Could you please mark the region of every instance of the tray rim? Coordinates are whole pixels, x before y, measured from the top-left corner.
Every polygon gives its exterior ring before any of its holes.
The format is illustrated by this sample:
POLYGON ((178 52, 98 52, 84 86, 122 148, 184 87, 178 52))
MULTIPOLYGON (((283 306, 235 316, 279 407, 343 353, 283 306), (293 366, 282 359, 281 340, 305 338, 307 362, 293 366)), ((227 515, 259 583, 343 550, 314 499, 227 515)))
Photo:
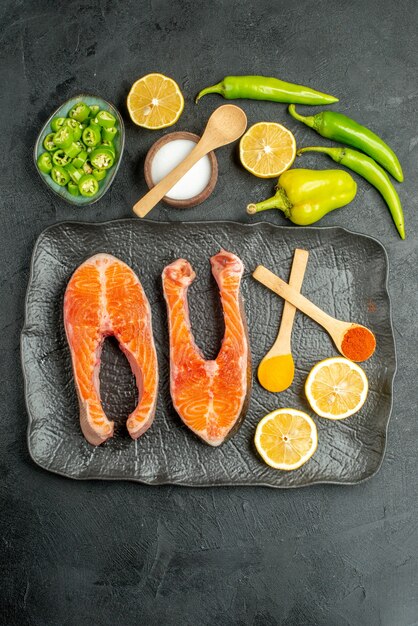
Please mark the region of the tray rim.
POLYGON ((236 487, 267 488, 278 490, 287 490, 311 487, 318 485, 325 485, 345 487, 359 485, 373 478, 380 470, 386 455, 389 424, 391 420, 394 401, 394 382, 398 368, 396 341, 394 332, 392 300, 389 289, 390 262, 386 248, 376 237, 357 232, 340 226, 324 226, 320 227, 310 226, 303 227, 303 232, 308 231, 318 232, 322 230, 347 233, 354 236, 371 240, 382 250, 386 265, 385 279, 383 285, 389 308, 389 322, 393 346, 393 368, 388 369, 390 380, 390 406, 384 432, 385 437, 382 453, 378 464, 372 473, 358 480, 341 482, 337 480, 317 480, 301 484, 287 485, 274 485, 270 483, 261 483, 254 484, 246 481, 242 482, 233 481, 220 484, 202 484, 190 482, 173 482, 169 480, 151 481, 133 477, 103 476, 74 476, 64 472, 46 467, 34 458, 30 444, 31 427, 35 419, 31 413, 28 404, 28 376, 25 366, 24 348, 23 344, 27 326, 27 317, 29 293, 34 277, 35 256, 39 246, 48 233, 58 227, 69 226, 83 226, 101 228, 114 224, 145 223, 155 226, 170 226, 175 223, 188 226, 217 225, 237 225, 251 230, 254 226, 265 224, 278 230, 297 231, 302 227, 275 224, 267 220, 260 220, 249 223, 239 222, 235 220, 160 221, 147 219, 138 220, 134 217, 97 222, 92 222, 77 220, 67 220, 49 225, 37 236, 31 255, 29 274, 24 303, 24 321, 20 335, 20 358, 23 377, 24 398, 28 421, 26 432, 26 442, 31 460, 39 467, 46 471, 65 478, 80 481, 95 481, 100 480, 108 482, 120 481, 129 482, 155 487, 166 486, 207 489, 236 487))

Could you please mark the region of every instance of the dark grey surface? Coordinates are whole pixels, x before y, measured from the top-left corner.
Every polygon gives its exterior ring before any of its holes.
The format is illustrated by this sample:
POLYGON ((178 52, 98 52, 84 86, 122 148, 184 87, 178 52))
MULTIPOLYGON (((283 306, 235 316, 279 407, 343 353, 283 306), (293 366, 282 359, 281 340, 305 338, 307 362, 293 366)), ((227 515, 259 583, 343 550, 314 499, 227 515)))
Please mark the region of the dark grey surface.
POLYGON ((66 223, 48 228, 39 238, 33 255, 22 341, 25 387, 29 417, 28 443, 32 459, 45 469, 73 478, 131 479, 150 484, 176 484, 190 486, 259 485, 277 487, 299 487, 321 482, 345 484, 357 483, 372 476, 381 465, 386 445, 386 433, 392 402, 392 386, 396 365, 387 282, 388 265, 385 251, 376 240, 338 228, 315 228, 297 229, 262 223, 252 225, 220 222, 172 223, 141 222, 134 218, 100 225, 66 223), (369 395, 362 410, 347 421, 336 422, 315 418, 318 429, 318 448, 311 460, 296 471, 281 472, 268 467, 255 452, 253 442, 256 425, 263 416, 279 407, 291 407, 312 413, 304 393, 306 376, 316 362, 337 354, 330 337, 312 321, 301 315, 296 316, 292 337, 292 347, 295 358, 295 379, 290 388, 278 396, 263 389, 255 379, 246 417, 238 432, 220 447, 215 449, 200 441, 180 420, 173 408, 169 390, 169 359, 166 308, 162 292, 161 273, 166 265, 181 257, 189 260, 197 275, 188 295, 192 327, 198 345, 211 357, 217 354, 223 332, 223 319, 218 293, 209 268, 209 259, 222 248, 240 255, 245 267, 241 288, 248 327, 254 370, 275 339, 283 305, 281 299, 252 278, 251 273, 260 263, 288 279, 294 248, 309 249, 309 261, 302 292, 338 319, 355 321, 371 328, 376 335, 377 347, 373 357, 362 364, 369 380, 369 395), (66 286, 72 274, 83 261, 97 253, 112 254, 132 267, 139 278, 151 305, 153 329, 158 357, 160 382, 155 421, 147 433, 135 442, 129 437, 124 424, 134 405, 135 384, 129 380, 130 367, 126 359, 116 357, 118 351, 105 349, 102 361, 102 393, 112 398, 109 408, 115 414, 118 427, 115 436, 99 448, 90 446, 81 433, 78 416, 79 411, 63 320, 63 299, 66 286))
MULTIPOLYGON (((178 1, 61 3, 5 1, 1 3, 0 91, 2 142, 1 170, 1 398, 2 434, 0 438, 2 583, 0 592, 3 624, 69 625, 112 624, 205 624, 368 625, 403 626, 417 623, 418 457, 416 316, 418 308, 417 270, 418 182, 417 88, 418 8, 416 1, 310 1, 206 2, 178 1), (29 458, 25 437, 27 423, 19 354, 19 343, 31 251, 38 234, 49 224, 69 219, 100 220, 131 216, 130 206, 146 189, 141 170, 146 151, 160 134, 140 130, 127 121, 127 145, 123 164, 109 194, 99 203, 81 213, 58 200, 43 185, 31 161, 36 135, 51 111, 72 94, 86 88, 117 104, 126 119, 124 103, 129 86, 139 76, 155 69, 177 78, 187 99, 184 114, 175 128, 200 132, 207 116, 223 100, 211 95, 195 106, 191 99, 201 86, 219 80, 226 73, 264 72, 308 84, 341 96, 340 109, 382 134, 398 153, 407 179, 399 188, 406 212, 408 239, 402 243, 378 194, 360 180, 356 202, 324 219, 322 225, 339 225, 374 235, 386 245, 391 263, 390 289, 393 299, 399 367, 386 458, 380 471, 372 480, 355 487, 324 486, 288 491, 253 488, 191 489, 143 486, 131 483, 76 482, 42 471, 29 458)), ((220 177, 211 200, 187 213, 187 219, 243 219, 245 204, 270 192, 271 183, 255 179, 237 166, 235 151, 227 147, 218 152, 220 177)), ((264 119, 283 121, 295 132, 299 145, 321 139, 289 118, 283 105, 242 102, 251 123, 264 119)), ((153 219, 184 219, 184 215, 162 207, 153 212, 153 219)), ((327 158, 313 155, 301 161, 305 166, 328 167, 327 158)), ((265 217, 282 224, 280 215, 265 217)))

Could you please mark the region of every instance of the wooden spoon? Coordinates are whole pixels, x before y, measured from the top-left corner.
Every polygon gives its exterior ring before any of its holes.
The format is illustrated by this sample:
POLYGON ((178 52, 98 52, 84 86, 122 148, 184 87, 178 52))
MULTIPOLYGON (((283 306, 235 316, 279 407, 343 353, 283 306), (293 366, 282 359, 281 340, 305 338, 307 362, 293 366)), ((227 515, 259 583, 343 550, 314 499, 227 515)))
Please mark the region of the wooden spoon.
POLYGON ((293 288, 265 267, 260 264, 253 273, 253 277, 267 287, 288 301, 319 324, 328 332, 335 344, 339 352, 352 360, 359 361, 363 361, 367 359, 373 354, 376 344, 374 335, 367 327, 358 324, 342 321, 330 316, 293 288), (355 329, 361 329, 361 332, 368 341, 369 347, 361 341, 357 347, 361 350, 360 358, 355 358, 343 350, 343 340, 347 333, 355 329))
POLYGON ((170 190, 187 172, 194 165, 204 156, 213 150, 224 145, 231 143, 236 140, 245 132, 247 125, 247 117, 243 110, 237 106, 228 104, 221 106, 213 112, 208 121, 204 132, 200 140, 186 158, 134 205, 133 210, 139 217, 144 217, 170 190))
MULTIPOLYGON (((276 339, 272 347, 259 364, 258 371, 258 378, 261 385, 269 391, 277 393, 283 391, 289 387, 293 382, 295 369, 294 362, 291 351, 291 335, 296 309, 290 302, 285 301, 279 331, 276 339)), ((294 256, 289 281, 289 285, 299 292, 301 289, 309 255, 308 251, 300 249, 295 249, 294 256)))

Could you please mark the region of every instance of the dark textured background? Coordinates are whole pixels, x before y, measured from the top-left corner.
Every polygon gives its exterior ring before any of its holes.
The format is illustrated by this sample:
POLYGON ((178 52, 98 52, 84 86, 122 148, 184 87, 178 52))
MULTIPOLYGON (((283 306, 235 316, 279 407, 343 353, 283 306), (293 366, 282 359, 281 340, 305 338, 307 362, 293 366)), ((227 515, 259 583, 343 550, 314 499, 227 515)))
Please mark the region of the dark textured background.
MULTIPOLYGON (((1 552, 1 618, 3 624, 70 625, 206 624, 367 625, 403 626, 418 623, 417 369, 416 312, 418 308, 417 271, 417 135, 418 4, 414 1, 281 1, 233 2, 154 1, 57 3, 50 1, 8 1, 0 4, 0 94, 2 139, 1 180, 1 405, 2 433, 0 438, 1 552), (81 218, 92 221, 131 216, 130 206, 145 190, 142 168, 145 152, 161 133, 144 131, 127 122, 127 146, 122 167, 111 190, 99 204, 79 212, 49 193, 33 168, 31 152, 38 131, 50 112, 68 97, 86 88, 116 103, 126 119, 125 99, 132 81, 150 71, 161 71, 177 79, 186 97, 186 108, 176 128, 200 132, 208 115, 223 100, 213 95, 195 106, 191 100, 199 88, 232 73, 265 73, 308 84, 341 97, 339 108, 384 135, 399 154, 407 178, 400 190, 406 213, 408 240, 402 243, 378 194, 360 181, 356 202, 323 220, 322 225, 337 224, 378 237, 387 248, 391 262, 390 288, 393 300, 399 364, 386 458, 379 475, 357 487, 317 487, 286 492, 257 488, 189 489, 94 482, 82 484, 43 472, 29 460, 25 439, 27 422, 20 369, 19 342, 31 250, 40 230, 54 222, 81 218)), ((187 219, 247 219, 244 208, 249 199, 258 199, 270 192, 271 183, 255 179, 238 167, 233 149, 219 151, 220 177, 215 193, 205 205, 187 212, 187 219)), ((311 131, 290 120, 283 105, 244 102, 250 124, 261 119, 282 121, 295 130, 298 144, 319 141, 311 131)), ((184 219, 185 215, 162 207, 152 213, 154 219, 184 219)), ((304 166, 329 166, 324 156, 303 159, 304 166)), ((264 217, 281 224, 281 216, 270 214, 264 217)))

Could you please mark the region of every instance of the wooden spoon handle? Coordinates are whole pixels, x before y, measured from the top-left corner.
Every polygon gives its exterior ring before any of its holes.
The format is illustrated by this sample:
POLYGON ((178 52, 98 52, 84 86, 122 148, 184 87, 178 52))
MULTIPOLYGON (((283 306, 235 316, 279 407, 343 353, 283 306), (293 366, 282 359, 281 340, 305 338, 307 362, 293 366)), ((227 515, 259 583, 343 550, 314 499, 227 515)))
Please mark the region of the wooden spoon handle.
MULTIPOLYGON (((289 285, 299 292, 300 292, 303 282, 304 276, 306 269, 309 255, 308 251, 301 249, 295 249, 289 280, 289 285)), ((281 340, 288 340, 290 345, 290 339, 296 310, 295 306, 285 299, 279 333, 277 339, 277 343, 281 340)))
POLYGON ((178 165, 133 206, 133 210, 139 217, 143 218, 170 190, 202 157, 213 149, 207 146, 206 142, 200 140, 186 158, 178 165))
POLYGON ((336 319, 326 313, 272 272, 260 264, 253 273, 253 277, 261 283, 288 301, 323 327, 332 334, 341 327, 349 326, 349 324, 336 319))

